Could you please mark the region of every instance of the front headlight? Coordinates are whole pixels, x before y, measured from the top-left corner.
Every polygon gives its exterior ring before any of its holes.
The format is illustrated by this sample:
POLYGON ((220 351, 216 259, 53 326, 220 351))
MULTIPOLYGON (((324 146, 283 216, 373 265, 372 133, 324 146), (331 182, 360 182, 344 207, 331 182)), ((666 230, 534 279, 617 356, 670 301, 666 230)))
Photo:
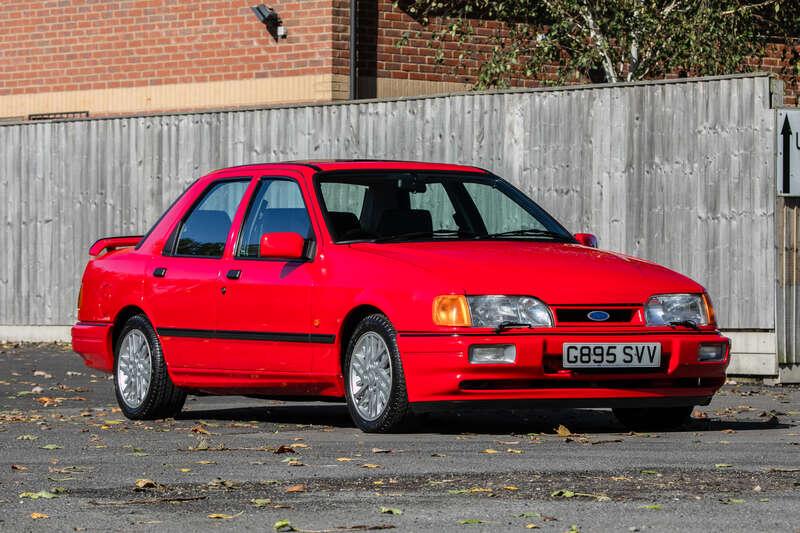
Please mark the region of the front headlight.
POLYGON ((467 296, 473 327, 497 327, 504 323, 526 325, 533 327, 550 327, 554 323, 549 309, 544 303, 537 299, 529 296, 514 296, 489 295, 485 296, 467 296))
POLYGON ((442 326, 498 327, 504 324, 537 327, 551 327, 553 323, 552 315, 548 306, 539 300, 529 296, 480 295, 482 296, 444 295, 434 299, 433 310, 433 320, 435 324, 442 326))
POLYGON ((697 326, 713 324, 713 311, 711 304, 706 295, 694 294, 665 294, 652 296, 645 305, 646 325, 655 326, 667 325, 679 323, 692 323, 697 326))

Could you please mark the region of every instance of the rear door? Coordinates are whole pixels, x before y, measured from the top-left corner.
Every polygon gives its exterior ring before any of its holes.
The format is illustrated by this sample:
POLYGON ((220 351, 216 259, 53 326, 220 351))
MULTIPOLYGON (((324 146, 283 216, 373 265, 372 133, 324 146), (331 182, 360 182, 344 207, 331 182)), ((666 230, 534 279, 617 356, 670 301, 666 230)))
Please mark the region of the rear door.
POLYGON ((152 257, 146 273, 145 295, 171 371, 183 369, 213 369, 220 367, 219 344, 213 339, 221 293, 220 278, 223 254, 237 210, 250 182, 250 178, 231 178, 212 182, 183 217, 168 240, 161 255, 152 257))

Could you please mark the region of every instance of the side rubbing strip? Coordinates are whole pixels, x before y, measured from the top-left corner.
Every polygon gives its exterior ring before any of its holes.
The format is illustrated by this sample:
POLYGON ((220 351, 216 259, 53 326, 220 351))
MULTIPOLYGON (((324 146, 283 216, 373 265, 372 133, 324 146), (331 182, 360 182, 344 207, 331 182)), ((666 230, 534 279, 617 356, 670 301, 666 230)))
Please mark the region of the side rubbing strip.
POLYGON ((308 343, 333 344, 335 341, 335 335, 296 333, 255 332, 239 331, 213 330, 184 329, 180 328, 158 328, 158 334, 162 336, 173 337, 220 339, 236 340, 308 343))

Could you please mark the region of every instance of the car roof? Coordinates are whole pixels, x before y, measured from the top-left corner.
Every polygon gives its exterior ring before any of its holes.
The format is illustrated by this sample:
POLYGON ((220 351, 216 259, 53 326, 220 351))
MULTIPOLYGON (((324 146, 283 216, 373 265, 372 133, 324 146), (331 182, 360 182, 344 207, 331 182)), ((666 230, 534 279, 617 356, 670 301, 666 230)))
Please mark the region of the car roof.
POLYGON ((472 166, 453 164, 410 161, 405 161, 370 159, 338 159, 324 160, 313 160, 287 161, 282 162, 251 164, 219 169, 215 172, 225 171, 230 168, 259 170, 274 167, 298 166, 324 172, 343 171, 376 170, 411 171, 466 172, 488 174, 486 170, 472 166))

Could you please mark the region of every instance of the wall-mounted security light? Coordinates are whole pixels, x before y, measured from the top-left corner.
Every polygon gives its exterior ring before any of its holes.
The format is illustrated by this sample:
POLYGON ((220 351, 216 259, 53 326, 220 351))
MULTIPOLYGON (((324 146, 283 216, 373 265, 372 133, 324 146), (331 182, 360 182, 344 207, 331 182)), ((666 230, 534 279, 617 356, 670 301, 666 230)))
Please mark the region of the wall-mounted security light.
POLYGON ((276 40, 287 37, 286 29, 281 19, 275 10, 263 4, 259 4, 259 5, 251 7, 251 9, 259 20, 260 22, 264 24, 272 37, 276 40))

